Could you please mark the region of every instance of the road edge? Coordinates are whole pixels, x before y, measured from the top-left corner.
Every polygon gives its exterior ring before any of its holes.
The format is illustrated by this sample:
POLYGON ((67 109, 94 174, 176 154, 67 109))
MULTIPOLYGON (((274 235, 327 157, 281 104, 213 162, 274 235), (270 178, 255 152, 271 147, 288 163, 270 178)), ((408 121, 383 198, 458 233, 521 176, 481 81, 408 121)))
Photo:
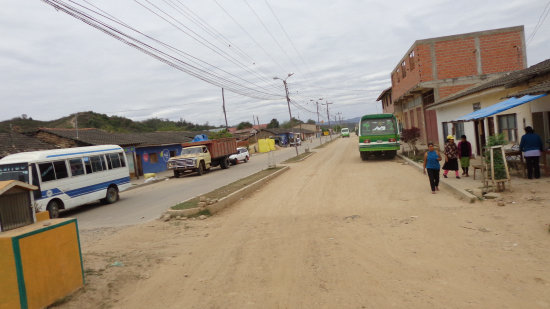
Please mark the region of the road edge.
MULTIPOLYGON (((446 188, 451 190, 454 194, 461 198, 466 200, 470 203, 475 203, 478 199, 478 197, 462 189, 455 187, 452 185, 443 181, 439 183, 442 185, 446 188)), ((421 172, 423 171, 423 166, 416 162, 399 153, 398 152, 397 156, 402 159, 410 165, 416 168, 421 172)))
MULTIPOLYGON (((202 211, 206 209, 212 214, 219 212, 229 206, 255 191, 264 185, 270 180, 276 177, 289 170, 291 168, 288 166, 284 166, 283 168, 238 190, 220 199, 214 204, 203 207, 199 207, 188 209, 179 210, 167 209, 162 216, 169 215, 171 218, 179 216, 186 217, 195 215, 202 211)), ((184 201, 185 202, 199 197, 203 194, 193 197, 184 201)))

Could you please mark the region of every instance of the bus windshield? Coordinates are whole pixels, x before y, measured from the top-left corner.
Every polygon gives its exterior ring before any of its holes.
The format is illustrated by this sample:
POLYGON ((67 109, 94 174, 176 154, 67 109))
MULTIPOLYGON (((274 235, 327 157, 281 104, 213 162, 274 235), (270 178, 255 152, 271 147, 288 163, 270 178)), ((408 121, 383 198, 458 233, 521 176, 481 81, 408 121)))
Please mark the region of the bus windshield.
POLYGON ((0 181, 12 180, 16 180, 27 183, 29 182, 29 178, 28 165, 27 163, 17 163, 15 164, 10 164, 0 165, 0 181))
POLYGON ((361 125, 361 135, 374 135, 395 134, 396 132, 394 122, 392 118, 388 118, 384 119, 366 119, 362 120, 361 125))

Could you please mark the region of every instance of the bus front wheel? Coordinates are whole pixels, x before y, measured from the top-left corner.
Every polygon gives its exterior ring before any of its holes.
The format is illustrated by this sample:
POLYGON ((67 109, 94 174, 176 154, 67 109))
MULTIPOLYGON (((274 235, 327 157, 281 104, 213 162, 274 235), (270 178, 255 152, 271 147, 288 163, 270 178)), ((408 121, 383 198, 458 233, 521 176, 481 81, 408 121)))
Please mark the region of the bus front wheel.
POLYGON ((57 218, 59 217, 60 209, 61 208, 60 203, 58 200, 53 200, 48 203, 47 209, 49 213, 49 217, 52 219, 57 218))
POLYGON ((107 204, 111 204, 116 202, 119 198, 119 196, 117 188, 113 186, 112 186, 107 189, 107 192, 104 201, 107 204))

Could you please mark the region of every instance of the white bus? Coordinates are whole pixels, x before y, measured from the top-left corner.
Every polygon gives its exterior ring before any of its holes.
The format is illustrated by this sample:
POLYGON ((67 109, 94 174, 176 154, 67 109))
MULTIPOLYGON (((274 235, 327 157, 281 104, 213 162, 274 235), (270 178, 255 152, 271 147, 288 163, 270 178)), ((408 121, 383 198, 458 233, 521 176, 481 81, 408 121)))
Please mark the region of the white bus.
POLYGON ((123 191, 130 187, 130 180, 128 167, 123 149, 116 145, 97 146, 70 148, 19 153, 6 156, 0 160, 0 180, 17 180, 37 186, 39 189, 34 192, 35 208, 39 211, 48 210, 51 218, 59 217, 59 210, 71 208, 95 201, 100 200, 108 204, 116 202, 119 198, 119 192, 123 191))

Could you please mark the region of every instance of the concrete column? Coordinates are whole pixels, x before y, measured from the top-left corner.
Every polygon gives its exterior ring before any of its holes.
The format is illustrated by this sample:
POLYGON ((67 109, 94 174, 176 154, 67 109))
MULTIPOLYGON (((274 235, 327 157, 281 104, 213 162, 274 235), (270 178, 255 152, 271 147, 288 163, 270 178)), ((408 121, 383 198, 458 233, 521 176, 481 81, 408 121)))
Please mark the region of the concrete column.
POLYGON ((474 42, 475 40, 475 48, 476 58, 477 74, 479 75, 483 74, 482 64, 481 59, 481 53, 480 42, 479 37, 475 37, 474 42))
POLYGON ((438 79, 436 59, 435 44, 433 41, 431 44, 430 42, 430 53, 432 64, 432 77, 434 81, 438 79))

